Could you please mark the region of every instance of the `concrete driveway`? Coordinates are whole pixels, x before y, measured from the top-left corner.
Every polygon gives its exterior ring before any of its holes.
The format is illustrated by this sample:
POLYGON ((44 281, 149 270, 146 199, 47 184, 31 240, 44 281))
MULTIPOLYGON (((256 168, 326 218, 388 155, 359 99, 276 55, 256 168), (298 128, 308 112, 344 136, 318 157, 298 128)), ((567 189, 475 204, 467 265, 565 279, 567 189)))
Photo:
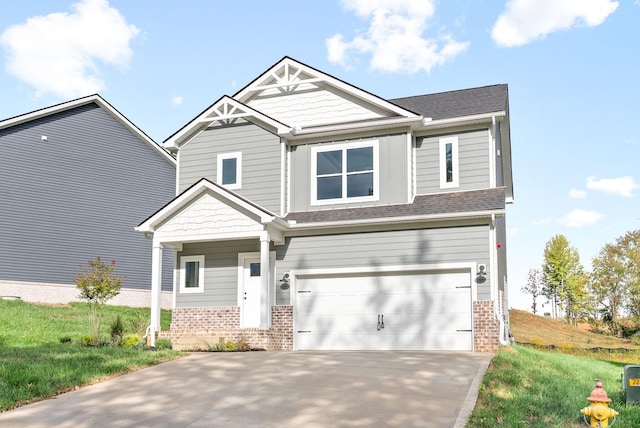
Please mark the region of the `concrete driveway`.
POLYGON ((15 427, 304 427, 365 427, 386 426, 409 427, 463 427, 475 404, 478 387, 492 354, 387 351, 383 352, 258 352, 236 353, 195 353, 187 357, 155 366, 0 414, 0 426, 15 427))

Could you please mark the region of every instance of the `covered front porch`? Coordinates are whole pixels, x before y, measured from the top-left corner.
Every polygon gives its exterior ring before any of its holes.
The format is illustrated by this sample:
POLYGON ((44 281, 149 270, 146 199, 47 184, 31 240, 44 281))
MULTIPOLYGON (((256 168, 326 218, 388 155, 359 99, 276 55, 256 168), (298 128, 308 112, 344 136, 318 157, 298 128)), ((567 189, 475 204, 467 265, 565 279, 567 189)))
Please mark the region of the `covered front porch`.
POLYGON ((152 253, 151 318, 148 331, 153 346, 160 331, 160 299, 163 249, 170 247, 177 253, 173 287, 173 319, 170 332, 163 332, 162 336, 178 340, 189 335, 205 340, 252 340, 264 346, 270 342, 272 326, 276 323, 279 331, 291 311, 290 307, 277 308, 278 317, 274 319, 275 254, 271 245, 284 243, 283 231, 287 226, 286 221, 230 191, 203 178, 138 226, 137 230, 153 238, 152 253))

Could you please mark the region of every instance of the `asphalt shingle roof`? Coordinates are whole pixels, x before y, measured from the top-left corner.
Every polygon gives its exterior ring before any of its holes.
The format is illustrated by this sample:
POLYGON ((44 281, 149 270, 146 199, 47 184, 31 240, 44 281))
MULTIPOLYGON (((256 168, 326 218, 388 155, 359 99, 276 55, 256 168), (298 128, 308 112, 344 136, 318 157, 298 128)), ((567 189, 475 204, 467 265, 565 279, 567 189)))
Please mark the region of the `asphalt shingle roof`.
POLYGON ((429 117, 435 120, 502 111, 507 109, 508 85, 504 84, 488 86, 431 94, 392 99, 388 101, 415 113, 422 114, 425 118, 429 117))
POLYGON ((289 220, 294 220, 298 223, 338 222, 345 221, 376 219, 385 219, 403 217, 425 216, 441 214, 452 214, 466 212, 500 210, 505 208, 505 187, 494 188, 472 191, 447 193, 416 196, 414 202, 409 204, 401 204, 370 207, 331 209, 316 211, 289 213, 284 219, 289 220))

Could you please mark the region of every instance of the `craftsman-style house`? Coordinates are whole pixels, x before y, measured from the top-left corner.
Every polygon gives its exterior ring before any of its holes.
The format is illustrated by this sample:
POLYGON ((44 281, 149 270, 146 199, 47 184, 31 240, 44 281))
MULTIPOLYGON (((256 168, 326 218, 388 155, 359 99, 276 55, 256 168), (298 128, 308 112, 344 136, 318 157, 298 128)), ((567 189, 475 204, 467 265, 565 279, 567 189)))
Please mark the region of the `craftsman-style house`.
POLYGON ((137 230, 153 237, 152 329, 161 336, 171 337, 177 347, 188 347, 199 341, 244 339, 253 346, 276 350, 363 350, 396 349, 488 351, 506 341, 505 295, 506 281, 505 205, 513 200, 507 85, 500 85, 386 100, 286 56, 233 96, 223 96, 164 142, 164 147, 177 156, 177 197, 138 225, 137 230), (170 331, 159 332, 159 307, 157 299, 162 286, 162 254, 168 248, 177 252, 173 287, 174 309, 170 331))

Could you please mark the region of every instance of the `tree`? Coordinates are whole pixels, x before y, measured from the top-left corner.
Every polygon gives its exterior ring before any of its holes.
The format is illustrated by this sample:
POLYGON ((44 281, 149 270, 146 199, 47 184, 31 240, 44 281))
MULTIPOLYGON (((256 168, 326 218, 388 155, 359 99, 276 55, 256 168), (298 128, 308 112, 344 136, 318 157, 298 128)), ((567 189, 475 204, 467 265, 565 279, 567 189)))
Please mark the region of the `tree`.
POLYGON ((583 268, 580 263, 578 251, 570 245, 567 239, 564 235, 559 234, 550 239, 545 246, 544 255, 544 261, 542 269, 544 276, 544 284, 542 294, 550 300, 553 306, 554 317, 558 317, 559 309, 563 310, 568 321, 575 322, 579 315, 585 312, 586 292, 585 288, 586 278, 583 272, 583 268))
POLYGON ((628 292, 626 302, 626 308, 629 315, 636 317, 640 317, 640 230, 627 232, 627 233, 615 241, 620 250, 621 254, 622 263, 625 269, 625 278, 628 288, 628 292))
POLYGON ((619 245, 606 244, 592 261, 593 270, 590 276, 589 287, 592 296, 595 301, 600 307, 600 314, 603 320, 608 326, 612 333, 619 336, 621 332, 619 321, 620 312, 628 298, 630 286, 626 273, 624 257, 619 245))
POLYGON ((102 314, 102 310, 107 301, 119 294, 123 277, 114 275, 115 267, 115 260, 112 260, 111 264, 107 264, 98 257, 94 260, 90 260, 87 266, 79 266, 80 271, 75 279, 76 286, 80 291, 78 298, 85 300, 89 303, 89 315, 91 342, 96 345, 100 340, 100 329, 102 314))
POLYGON ((526 294, 530 294, 532 297, 532 303, 531 307, 534 314, 538 313, 537 312, 537 297, 541 296, 544 277, 542 271, 538 269, 529 269, 528 275, 526 284, 521 287, 521 291, 526 294))

